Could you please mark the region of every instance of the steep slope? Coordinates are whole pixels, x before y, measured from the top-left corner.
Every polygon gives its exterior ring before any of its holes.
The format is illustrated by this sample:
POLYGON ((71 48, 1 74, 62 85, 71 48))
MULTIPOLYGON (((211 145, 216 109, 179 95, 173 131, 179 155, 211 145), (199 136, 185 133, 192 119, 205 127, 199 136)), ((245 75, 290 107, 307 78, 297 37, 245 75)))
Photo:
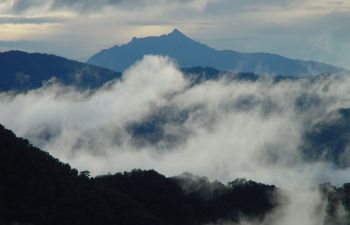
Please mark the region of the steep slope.
POLYGON ((235 51, 223 50, 219 51, 191 39, 186 36, 177 29, 168 34, 157 37, 134 38, 127 44, 106 49, 92 56, 88 61, 88 63, 110 69, 116 71, 122 71, 147 54, 166 55, 176 60, 180 67, 184 68, 200 66, 206 67, 212 67, 221 70, 228 70, 236 72, 253 72, 259 74, 288 75, 292 76, 301 75, 310 75, 326 73, 344 73, 346 70, 322 63, 315 62, 289 59, 275 54, 263 53, 240 53, 235 51))
POLYGON ((139 214, 138 219, 142 219, 143 215, 147 215, 140 205, 126 196, 117 191, 103 193, 99 193, 97 189, 91 185, 88 177, 83 173, 79 175, 76 169, 71 169, 69 165, 60 162, 46 153, 30 145, 27 140, 16 138, 12 132, 0 126, 0 171, 1 175, 0 194, 0 224, 11 224, 15 223, 24 224, 111 224, 112 221, 120 221, 117 217, 132 211, 139 214), (114 210, 115 215, 111 214, 114 210))
POLYGON ((21 91, 41 87, 43 83, 55 77, 60 82, 66 85, 73 85, 80 88, 94 88, 102 85, 109 80, 120 77, 120 74, 109 70, 67 59, 53 55, 34 53, 29 53, 18 51, 0 52, 0 91, 17 90, 21 91))
MULTIPOLYGON (((105 225, 110 224, 139 225, 154 224, 196 225, 214 222, 220 219, 238 221, 241 215, 253 219, 261 219, 275 207, 276 187, 257 183, 251 181, 233 182, 228 185, 214 184, 221 188, 213 194, 208 193, 209 198, 201 198, 202 189, 186 192, 182 184, 187 181, 179 178, 168 178, 153 171, 146 171, 136 170, 126 173, 121 173, 93 178, 89 178, 88 172, 79 173, 68 165, 60 162, 46 153, 30 145, 28 141, 17 137, 11 132, 0 125, 0 224, 28 224, 39 225, 92 224, 105 225)), ((203 185, 214 187, 211 183, 207 182, 203 185)), ((211 187, 208 192, 216 191, 211 187)))

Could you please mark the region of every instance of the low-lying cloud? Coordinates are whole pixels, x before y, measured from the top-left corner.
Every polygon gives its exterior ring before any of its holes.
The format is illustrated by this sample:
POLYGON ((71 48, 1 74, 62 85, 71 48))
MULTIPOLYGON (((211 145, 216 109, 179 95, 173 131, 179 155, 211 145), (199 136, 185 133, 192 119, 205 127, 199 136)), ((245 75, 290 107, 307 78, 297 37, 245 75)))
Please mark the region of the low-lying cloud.
MULTIPOLYGON (((122 79, 114 81, 94 92, 83 92, 56 84, 49 84, 43 88, 20 94, 2 93, 0 97, 0 121, 19 135, 30 139, 33 143, 79 168, 91 170, 95 174, 99 174, 137 168, 153 168, 169 175, 175 175, 187 171, 226 181, 238 177, 244 177, 270 183, 284 183, 278 181, 283 173, 282 180, 292 175, 290 171, 307 172, 314 181, 333 179, 335 175, 320 168, 332 168, 325 162, 306 163, 299 150, 304 132, 311 129, 317 122, 331 120, 337 116, 336 110, 349 107, 349 97, 350 92, 348 79, 331 78, 286 80, 276 83, 272 79, 264 78, 255 82, 229 79, 211 80, 193 86, 170 59, 154 56, 147 56, 125 72, 122 79), (149 137, 149 132, 155 136, 149 137)), ((348 180, 331 180, 340 183, 348 180)), ((297 179, 306 179, 302 176, 297 179)))
POLYGON ((276 82, 268 78, 263 78, 257 81, 232 80, 225 77, 219 80, 207 81, 193 86, 170 59, 156 56, 146 56, 143 60, 137 63, 125 72, 121 80, 117 80, 94 92, 83 92, 56 84, 51 84, 39 89, 23 93, 0 93, 0 122, 20 136, 26 137, 34 144, 62 160, 81 170, 89 170, 95 175, 128 170, 135 168, 154 169, 168 176, 189 172, 225 182, 241 177, 276 185, 283 188, 292 200, 279 212, 274 213, 272 224, 295 224, 292 219, 300 218, 299 224, 320 224, 321 218, 315 219, 315 211, 323 205, 319 192, 309 187, 322 182, 331 182, 338 184, 349 182, 350 178, 348 167, 338 168, 333 163, 322 160, 308 161, 304 158, 301 149, 304 133, 321 121, 329 121, 338 116, 337 109, 350 108, 350 80, 346 78, 325 77, 317 79, 301 79, 276 82))

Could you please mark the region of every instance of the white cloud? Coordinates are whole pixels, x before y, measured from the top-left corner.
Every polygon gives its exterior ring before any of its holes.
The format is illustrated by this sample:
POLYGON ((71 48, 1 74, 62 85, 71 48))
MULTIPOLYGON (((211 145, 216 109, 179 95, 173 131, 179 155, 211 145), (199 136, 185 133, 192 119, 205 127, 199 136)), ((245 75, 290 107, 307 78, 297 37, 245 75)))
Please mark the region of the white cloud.
POLYGON ((349 107, 350 82, 348 78, 341 79, 329 78, 314 80, 290 80, 274 83, 268 79, 263 79, 256 82, 220 80, 206 82, 192 87, 170 59, 154 56, 147 56, 124 73, 122 80, 114 82, 95 92, 79 92, 73 89, 56 85, 50 85, 40 89, 20 94, 0 93, 0 122, 17 134, 28 138, 33 143, 82 171, 88 169, 94 174, 112 173, 137 168, 148 169, 152 168, 168 176, 177 175, 185 171, 226 182, 241 177, 276 185, 284 189, 287 199, 281 199, 283 207, 278 209, 266 219, 265 223, 288 225, 292 224, 319 225, 323 220, 322 200, 319 193, 309 187, 327 181, 339 184, 350 180, 349 168, 339 169, 323 161, 311 162, 304 161, 299 148, 304 131, 318 121, 327 119, 329 114, 338 108, 349 107), (141 123, 151 116, 155 116, 164 108, 172 109, 164 112, 166 117, 179 112, 187 115, 183 122, 172 122, 165 119, 163 126, 165 134, 159 142, 140 144, 129 132, 130 124, 141 123), (306 96, 316 97, 321 101, 299 109, 294 102, 306 96), (168 137, 179 138, 180 142, 173 145, 167 145, 168 137))
POLYGON ((95 174, 125 170, 137 167, 154 168, 168 175, 174 175, 186 171, 208 176, 212 179, 230 180, 236 177, 245 177, 264 182, 285 185, 285 177, 303 180, 323 181, 334 178, 332 181, 341 183, 344 173, 339 170, 340 176, 332 175, 330 166, 322 163, 310 164, 303 162, 299 149, 303 132, 314 124, 327 118, 330 113, 339 108, 350 106, 349 100, 345 96, 350 95, 348 79, 342 80, 326 78, 311 82, 307 80, 285 81, 275 84, 267 79, 256 82, 219 80, 206 82, 196 86, 190 87, 188 82, 170 59, 153 56, 147 56, 124 73, 123 79, 93 93, 79 92, 73 89, 56 85, 50 85, 40 89, 13 96, 2 92, 0 99, 0 121, 23 137, 27 137, 44 149, 82 169, 89 169, 95 174), (165 120, 163 125, 164 132, 174 138, 180 138, 182 144, 168 145, 167 137, 155 144, 137 145, 129 130, 131 124, 141 123, 151 116, 156 116, 165 107, 176 116, 182 113, 187 115, 184 122, 177 123, 165 120), (297 99, 309 97, 319 99, 318 103, 299 109, 295 106, 297 99), (302 171, 307 172, 308 178, 296 176, 302 171), (81 155, 92 160, 87 163, 82 161, 81 155))

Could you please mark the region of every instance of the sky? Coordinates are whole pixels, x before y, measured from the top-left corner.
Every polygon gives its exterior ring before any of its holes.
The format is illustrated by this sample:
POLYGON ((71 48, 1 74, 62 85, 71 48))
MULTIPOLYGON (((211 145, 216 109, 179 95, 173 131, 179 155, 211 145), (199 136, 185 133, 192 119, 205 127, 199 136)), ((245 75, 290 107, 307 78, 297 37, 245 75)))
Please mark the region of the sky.
POLYGON ((84 60, 104 48, 127 43, 134 37, 140 37, 168 33, 177 28, 190 37, 217 49, 230 49, 245 52, 268 52, 280 54, 292 58, 320 61, 350 69, 350 18, 350 1, 346 0, 210 0, 39 0, 0 0, 0 51, 14 49, 52 53, 73 59, 84 60))

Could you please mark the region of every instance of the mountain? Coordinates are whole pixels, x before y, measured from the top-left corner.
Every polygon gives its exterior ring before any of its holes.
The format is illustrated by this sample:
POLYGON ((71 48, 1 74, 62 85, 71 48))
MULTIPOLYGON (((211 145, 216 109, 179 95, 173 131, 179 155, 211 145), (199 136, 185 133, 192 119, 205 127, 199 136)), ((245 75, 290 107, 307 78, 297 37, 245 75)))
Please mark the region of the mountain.
POLYGON ((85 225, 89 224, 100 225, 120 224, 129 225, 146 225, 150 224, 161 225, 195 225, 213 223, 220 220, 227 221, 238 221, 240 217, 249 218, 255 220, 263 219, 266 214, 275 208, 279 204, 274 200, 278 193, 277 187, 239 179, 225 185, 218 182, 210 182, 205 178, 199 178, 188 174, 172 178, 165 177, 153 170, 147 171, 137 170, 92 178, 87 171, 80 172, 54 158, 47 153, 31 145, 27 140, 16 137, 14 133, 0 125, 0 224, 5 225, 15 224, 52 225, 85 225))
POLYGON ((0 91, 16 90, 19 91, 28 90, 40 87, 46 82, 53 78, 66 85, 73 85, 80 88, 95 88, 100 86, 112 79, 119 78, 121 74, 105 69, 71 60, 61 57, 53 55, 36 53, 29 53, 18 51, 9 51, 0 53, 0 91))
POLYGON ((349 72, 344 69, 318 62, 290 59, 279 55, 266 53, 244 53, 228 50, 217 50, 195 41, 191 39, 175 28, 171 33, 157 37, 134 38, 128 43, 124 45, 112 47, 108 49, 105 49, 94 55, 88 61, 88 63, 94 65, 110 69, 114 71, 122 71, 147 54, 165 55, 175 59, 179 66, 182 68, 202 66, 203 67, 212 67, 219 70, 249 73, 280 75, 296 76, 300 75, 311 75, 333 73, 342 73, 349 72))
MULTIPOLYGON (((82 89, 92 89, 100 87, 111 80, 121 78, 122 74, 114 71, 96 66, 67 59, 59 56, 39 53, 30 53, 19 51, 9 51, 7 52, 0 52, 0 92, 12 90, 17 91, 27 91, 33 89, 42 87, 46 83, 50 83, 50 81, 55 81, 65 85, 73 86, 82 89)), ((206 80, 217 79, 228 73, 214 68, 206 67, 192 67, 182 69, 182 71, 186 76, 190 78, 193 84, 196 84, 206 80)), ((238 77, 247 78, 247 79, 254 74, 237 74, 230 73, 230 77, 234 79, 238 77)), ((253 75, 257 78, 259 76, 253 75)))

